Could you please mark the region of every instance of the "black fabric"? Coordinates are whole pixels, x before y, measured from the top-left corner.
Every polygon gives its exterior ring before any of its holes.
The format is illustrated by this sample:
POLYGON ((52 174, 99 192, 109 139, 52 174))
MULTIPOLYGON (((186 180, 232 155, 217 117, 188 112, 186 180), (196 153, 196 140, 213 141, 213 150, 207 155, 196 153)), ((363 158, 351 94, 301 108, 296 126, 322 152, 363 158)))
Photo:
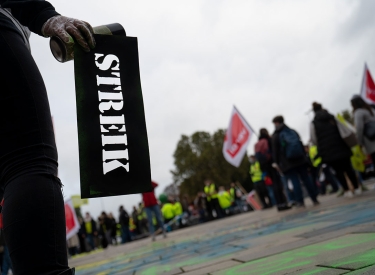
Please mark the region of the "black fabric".
MULTIPOLYGON (((283 126, 281 127, 275 131, 272 137, 272 142, 273 158, 274 162, 278 164, 283 173, 291 169, 299 166, 307 164, 307 160, 306 156, 300 157, 302 158, 291 159, 287 159, 281 145, 279 133, 285 129, 291 129, 287 126, 285 125, 281 125, 283 126)), ((302 147, 302 142, 301 145, 302 147)))
POLYGON ((328 113, 327 111, 322 110, 316 112, 315 117, 313 122, 317 139, 317 145, 319 154, 322 158, 322 161, 326 163, 338 160, 343 159, 349 158, 352 154, 351 149, 347 146, 345 142, 341 137, 334 116, 328 113))
POLYGON ((359 186, 357 177, 352 167, 350 157, 349 158, 337 160, 327 163, 330 166, 335 170, 337 178, 345 191, 348 191, 349 189, 345 175, 345 173, 356 190, 359 186))
MULTIPOLYGON (((0 4, 2 8, 10 8, 14 17, 23 25, 28 27, 31 31, 37 34, 42 36, 41 30, 44 23, 50 18, 56 15, 60 15, 55 10, 53 6, 49 2, 42 0, 0 0, 0 4)), ((0 28, 15 28, 12 22, 8 19, 0 18, 0 28)), ((1 17, 6 17, 2 15, 1 17)))
POLYGON ((42 78, 32 57, 18 33, 0 28, 0 85, 0 186, 4 193, 4 203, 3 212, 5 241, 9 248, 15 275, 28 274, 49 275, 58 274, 64 270, 68 269, 67 258, 65 224, 64 203, 61 190, 61 183, 57 176, 57 153, 47 95, 42 78))

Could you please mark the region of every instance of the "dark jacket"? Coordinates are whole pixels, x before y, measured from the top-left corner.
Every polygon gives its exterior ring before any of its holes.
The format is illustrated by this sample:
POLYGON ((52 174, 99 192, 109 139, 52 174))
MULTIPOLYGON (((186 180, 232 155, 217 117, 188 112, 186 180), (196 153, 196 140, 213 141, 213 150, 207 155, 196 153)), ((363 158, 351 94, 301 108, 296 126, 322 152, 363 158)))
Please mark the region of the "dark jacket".
MULTIPOLYGON (((55 10, 53 6, 49 2, 42 0, 0 0, 0 4, 2 8, 12 9, 11 10, 12 15, 23 25, 29 28, 33 32, 37 34, 42 35, 41 30, 44 23, 50 18, 56 15, 60 15, 55 10)), ((10 19, 0 13, 0 28, 5 28, 14 30, 19 32, 10 19)))
POLYGON ((317 140, 317 145, 319 154, 322 158, 322 161, 326 163, 343 159, 347 159, 351 157, 352 153, 350 149, 340 135, 334 116, 330 114, 325 110, 321 110, 316 112, 313 122, 315 128, 315 132, 317 140))
POLYGON ((122 210, 120 211, 119 220, 119 224, 123 227, 128 228, 129 226, 129 222, 130 218, 126 210, 122 210))
MULTIPOLYGON (((285 129, 290 129, 289 127, 284 124, 280 128, 275 131, 272 137, 273 162, 278 164, 282 172, 286 172, 293 168, 297 167, 308 164, 306 156, 300 157, 302 158, 292 159, 286 159, 285 154, 282 149, 279 134, 285 129)), ((303 145, 301 141, 301 145, 303 148, 303 145)))

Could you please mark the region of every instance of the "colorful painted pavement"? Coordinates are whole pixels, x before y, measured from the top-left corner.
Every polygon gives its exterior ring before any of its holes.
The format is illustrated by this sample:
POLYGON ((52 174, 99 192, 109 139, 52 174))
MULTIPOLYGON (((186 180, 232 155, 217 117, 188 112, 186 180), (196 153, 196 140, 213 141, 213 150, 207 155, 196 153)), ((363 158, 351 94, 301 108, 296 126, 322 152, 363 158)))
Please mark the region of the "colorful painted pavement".
POLYGON ((337 198, 333 195, 321 198, 321 205, 317 207, 310 205, 305 209, 291 210, 279 213, 274 209, 243 214, 217 221, 173 232, 165 239, 158 240, 154 243, 147 239, 115 247, 88 255, 74 258, 69 263, 77 268, 77 275, 100 274, 138 275, 175 274, 224 274, 228 275, 247 274, 364 274, 375 274, 375 191, 367 191, 362 196, 351 199, 337 198))

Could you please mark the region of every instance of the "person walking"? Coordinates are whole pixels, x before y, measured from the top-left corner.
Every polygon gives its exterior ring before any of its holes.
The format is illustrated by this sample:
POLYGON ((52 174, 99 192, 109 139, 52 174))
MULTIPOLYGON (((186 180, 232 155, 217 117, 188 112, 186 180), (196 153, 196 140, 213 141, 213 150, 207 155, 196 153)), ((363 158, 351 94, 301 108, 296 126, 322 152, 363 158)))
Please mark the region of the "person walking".
POLYGON ((286 180, 291 180, 293 187, 293 191, 296 203, 295 207, 304 207, 304 200, 301 186, 301 182, 304 184, 311 199, 314 205, 318 205, 317 194, 312 180, 308 173, 307 168, 308 162, 303 145, 297 132, 291 129, 286 125, 284 123, 284 118, 281 116, 276 116, 273 120, 275 131, 272 138, 273 150, 273 159, 274 163, 273 166, 280 170, 285 176, 286 180))
POLYGON ((344 197, 352 197, 353 193, 349 189, 345 174, 347 175, 355 190, 355 194, 361 194, 362 191, 359 186, 357 177, 352 167, 351 160, 352 153, 351 149, 342 138, 339 131, 335 117, 327 111, 323 109, 321 104, 314 102, 312 105, 315 116, 310 126, 310 138, 312 143, 317 146, 319 154, 322 159, 322 161, 334 169, 336 173, 336 176, 345 192, 344 197))
POLYGON ((365 149, 366 153, 370 155, 373 163, 375 166, 375 118, 374 109, 363 100, 360 96, 356 95, 351 100, 351 104, 353 109, 354 119, 354 124, 356 128, 356 134, 359 145, 364 149, 365 149), (373 133, 373 135, 370 134, 373 133))
POLYGON ((29 37, 30 31, 44 37, 58 36, 68 48, 72 48, 75 42, 81 46, 86 52, 95 47, 92 27, 86 22, 60 15, 49 2, 41 0, 0 0, 0 58, 1 62, 0 75, 1 90, 0 97, 0 117, 3 118, 0 128, 0 187, 4 193, 5 203, 3 208, 4 222, 4 237, 10 253, 14 274, 36 274, 41 275, 74 274, 74 269, 69 268, 67 259, 66 230, 61 180, 57 177, 58 160, 53 127, 46 89, 41 75, 30 52, 29 37), (24 234, 24 229, 28 227, 28 234, 24 234), (30 227, 31 223, 39 225, 30 227))
POLYGON ((256 159, 259 161, 260 167, 263 173, 265 178, 268 177, 269 185, 266 185, 268 191, 271 198, 277 206, 278 211, 289 210, 292 207, 289 207, 287 201, 283 192, 283 183, 280 176, 277 171, 272 166, 273 160, 272 151, 273 153, 272 144, 272 140, 266 128, 260 128, 259 141, 255 144, 254 149, 256 159), (270 193, 273 191, 273 194, 270 193))
POLYGON ((153 189, 151 192, 143 193, 142 195, 144 207, 144 209, 146 212, 149 227, 149 231, 152 238, 152 241, 155 241, 155 228, 153 224, 153 216, 154 214, 158 225, 162 230, 164 238, 166 238, 167 237, 166 232, 164 228, 164 224, 162 218, 160 207, 155 196, 154 190, 158 185, 156 182, 152 181, 151 184, 153 189))

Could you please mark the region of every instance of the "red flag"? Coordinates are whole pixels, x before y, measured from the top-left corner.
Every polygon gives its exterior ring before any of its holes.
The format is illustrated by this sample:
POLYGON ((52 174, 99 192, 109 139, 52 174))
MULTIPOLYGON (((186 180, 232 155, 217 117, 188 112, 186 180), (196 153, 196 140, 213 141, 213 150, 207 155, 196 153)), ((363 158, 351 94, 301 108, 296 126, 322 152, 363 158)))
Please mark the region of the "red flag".
POLYGON ((70 238, 78 232, 80 227, 76 214, 74 209, 73 204, 71 199, 69 199, 69 200, 65 202, 65 208, 66 228, 66 239, 68 239, 70 238))
POLYGON ((228 129, 227 130, 226 135, 224 140, 223 149, 224 158, 231 164, 236 167, 239 167, 242 160, 246 152, 246 150, 250 141, 251 136, 253 135, 253 131, 249 125, 239 112, 234 106, 233 109, 228 129))
POLYGON ((365 64, 365 68, 362 82, 361 91, 361 95, 364 100, 368 103, 371 104, 375 104, 375 84, 370 72, 367 66, 367 64, 365 64))

